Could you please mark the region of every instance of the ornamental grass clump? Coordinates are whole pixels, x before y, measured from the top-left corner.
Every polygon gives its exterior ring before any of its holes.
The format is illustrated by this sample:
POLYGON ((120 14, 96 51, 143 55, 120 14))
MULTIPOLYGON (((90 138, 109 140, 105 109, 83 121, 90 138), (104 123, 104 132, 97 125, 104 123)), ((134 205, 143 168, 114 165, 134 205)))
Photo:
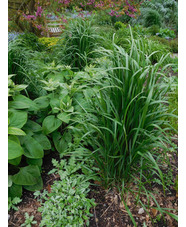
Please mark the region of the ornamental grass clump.
POLYGON ((63 39, 64 37, 64 45, 57 45, 56 51, 58 52, 57 57, 58 61, 61 63, 67 63, 65 64, 70 65, 74 68, 82 69, 83 68, 88 64, 90 63, 93 58, 94 58, 95 54, 94 50, 98 45, 98 40, 100 39, 99 35, 97 35, 96 31, 96 27, 92 26, 92 20, 80 18, 75 19, 71 21, 71 22, 68 27, 64 32, 62 36, 63 39))
POLYGON ((123 48, 114 44, 114 50, 101 49, 99 52, 111 60, 112 64, 108 70, 107 83, 96 81, 100 88, 89 101, 92 107, 85 112, 86 118, 83 125, 87 132, 84 137, 89 146, 91 154, 100 170, 99 174, 101 175, 103 181, 106 186, 123 182, 124 184, 132 179, 135 175, 142 171, 148 173, 153 171, 158 179, 159 177, 164 187, 163 175, 157 163, 159 158, 159 154, 154 152, 152 148, 163 148, 167 152, 166 143, 169 140, 166 133, 169 128, 169 122, 162 120, 167 113, 167 99, 166 94, 168 91, 168 86, 164 81, 164 76, 163 71, 160 67, 167 56, 162 56, 158 63, 152 65, 149 56, 145 55, 133 39, 130 54, 127 54, 123 48))

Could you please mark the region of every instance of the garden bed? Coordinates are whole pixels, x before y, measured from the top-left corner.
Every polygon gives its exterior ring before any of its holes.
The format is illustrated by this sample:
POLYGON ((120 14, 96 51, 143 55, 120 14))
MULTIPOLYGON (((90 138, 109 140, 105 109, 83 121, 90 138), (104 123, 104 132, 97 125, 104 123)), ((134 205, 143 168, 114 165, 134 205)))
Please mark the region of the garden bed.
MULTIPOLYGON (((123 226, 130 227, 134 226, 128 213, 125 208, 120 196, 120 195, 115 187, 111 190, 107 190, 101 186, 99 182, 94 182, 90 187, 90 191, 88 197, 95 199, 96 207, 91 209, 91 213, 94 215, 90 219, 90 227, 119 227, 123 226)), ((144 211, 140 205, 136 205, 136 201, 134 195, 129 192, 127 200, 127 204, 138 226, 143 226, 144 221, 148 227, 154 226, 155 227, 175 227, 179 225, 176 221, 168 215, 165 215, 165 222, 159 212, 155 209, 152 208, 148 210, 150 214, 155 223, 153 225, 151 219, 149 215, 144 211)), ((10 227, 17 226, 17 227, 24 223, 25 219, 24 216, 26 212, 30 215, 34 215, 34 219, 38 223, 32 227, 37 227, 42 219, 41 214, 37 210, 40 204, 34 197, 33 193, 26 190, 24 190, 22 200, 18 207, 20 209, 16 211, 11 210, 9 213, 10 217, 8 225, 10 227)), ((157 201, 162 208, 169 209, 174 209, 173 213, 177 214, 178 206, 178 197, 177 193, 175 189, 175 185, 170 185, 164 195, 163 190, 158 184, 153 184, 151 190, 157 201)), ((58 176, 53 174, 49 175, 47 173, 53 169, 52 159, 60 160, 58 152, 51 152, 50 154, 45 156, 43 168, 42 172, 42 176, 44 185, 44 189, 50 191, 51 186, 54 180, 59 180, 58 176)), ((172 174, 173 174, 174 181, 176 180, 178 164, 178 158, 177 154, 170 153, 168 156, 170 159, 171 166, 173 170, 172 174)), ((147 202, 147 198, 144 196, 140 196, 140 199, 145 203, 147 202)), ((131 183, 129 187, 133 189, 137 186, 133 183, 131 183)), ((168 165, 166 168, 162 170, 165 174, 168 173, 168 165)), ((173 143, 177 144, 178 142, 176 134, 173 143)), ((155 202, 151 200, 151 207, 155 206, 155 202)))

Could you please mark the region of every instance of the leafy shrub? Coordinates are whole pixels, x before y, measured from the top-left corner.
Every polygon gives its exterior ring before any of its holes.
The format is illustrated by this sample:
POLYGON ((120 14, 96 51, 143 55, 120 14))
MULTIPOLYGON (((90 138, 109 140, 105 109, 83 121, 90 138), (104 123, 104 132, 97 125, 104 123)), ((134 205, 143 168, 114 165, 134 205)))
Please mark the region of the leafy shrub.
POLYGON ((178 39, 173 39, 175 40, 171 40, 169 44, 171 49, 171 52, 176 53, 178 53, 178 39))
POLYGON ((26 47, 27 47, 33 50, 34 51, 42 51, 44 49, 44 45, 43 44, 39 42, 39 38, 33 33, 29 33, 27 32, 25 33, 20 35, 19 38, 22 39, 26 47))
POLYGON ((82 226, 89 225, 88 217, 92 216, 90 212, 90 207, 95 206, 94 199, 88 199, 87 195, 89 191, 89 187, 90 183, 87 181, 92 177, 83 174, 79 174, 77 170, 82 170, 84 163, 78 162, 72 157, 71 157, 68 162, 65 160, 61 160, 59 164, 56 160, 52 160, 55 169, 51 170, 50 173, 59 174, 60 180, 53 183, 49 192, 44 189, 43 193, 37 192, 33 193, 38 199, 42 205, 37 209, 42 213, 42 218, 40 226, 61 226, 61 224, 64 226, 82 226))
POLYGON ((111 20, 113 25, 117 22, 127 23, 128 25, 129 21, 130 23, 131 17, 125 14, 126 15, 118 16, 120 17, 112 16, 111 15, 111 20))
MULTIPOLYGON (((94 94, 94 98, 90 99, 89 98, 92 108, 87 110, 85 114, 85 121, 83 125, 87 131, 86 140, 91 148, 90 155, 95 159, 96 163, 100 169, 100 173, 105 185, 123 181, 123 184, 132 179, 135 174, 146 169, 147 172, 152 170, 156 171, 156 175, 162 180, 162 184, 164 185, 162 174, 156 162, 157 154, 153 152, 153 147, 162 147, 167 138, 165 130, 161 127, 165 124, 162 119, 162 115, 166 115, 167 107, 164 103, 168 101, 166 95, 168 88, 160 69, 165 58, 163 56, 156 65, 152 65, 148 58, 143 51, 143 45, 137 46, 134 40, 132 40, 132 48, 129 55, 122 47, 115 46, 114 51, 102 50, 103 55, 105 54, 112 62, 108 77, 109 85, 96 81, 99 85, 104 84, 98 92, 94 94), (159 139, 161 136, 161 142, 159 139)), ((170 127, 168 123, 166 127, 170 127)))
POLYGON ((25 69, 28 65, 31 58, 32 60, 33 56, 33 51, 27 47, 25 43, 22 39, 17 38, 9 42, 8 49, 8 74, 14 74, 18 75, 14 78, 18 84, 23 82, 23 77, 25 77, 24 72, 24 67, 25 69))
POLYGON ((85 20, 81 18, 72 21, 71 22, 68 27, 63 34, 64 41, 64 45, 62 46, 59 44, 56 49, 58 52, 57 61, 63 64, 65 63, 75 68, 81 69, 91 62, 91 59, 95 56, 94 51, 98 44, 98 39, 101 38, 97 35, 96 30, 96 28, 92 26, 92 20, 85 20))
POLYGON ((148 32, 152 35, 156 35, 157 32, 158 34, 160 29, 158 25, 152 25, 152 26, 148 28, 148 32))
POLYGON ((20 94, 20 91, 28 87, 24 85, 17 85, 11 80, 12 74, 8 81, 9 86, 8 117, 8 152, 9 174, 9 197, 13 199, 15 197, 21 197, 22 193, 22 186, 26 189, 31 191, 38 190, 42 189, 43 184, 40 172, 42 164, 42 159, 44 155, 44 150, 49 150, 51 147, 50 141, 48 139, 42 132, 42 127, 35 121, 28 119, 35 114, 34 113, 38 111, 41 106, 38 105, 33 101, 25 96, 20 94))
POLYGON ((105 25, 112 25, 111 16, 104 12, 105 11, 100 11, 100 12, 95 14, 94 19, 94 23, 97 25, 102 25, 100 26, 105 25))
POLYGON ((157 25, 157 26, 161 27, 161 17, 159 13, 155 10, 153 10, 149 8, 150 9, 146 10, 146 12, 144 16, 144 23, 145 27, 149 27, 153 25, 157 25))
POLYGON ((144 26, 138 24, 138 25, 133 26, 135 27, 131 27, 131 28, 133 32, 133 35, 135 31, 138 35, 143 36, 147 35, 148 33, 148 32, 147 28, 143 27, 144 26))
POLYGON ((171 28, 173 25, 176 26, 178 22, 178 2, 175 0, 153 0, 149 1, 144 1, 141 6, 141 10, 142 16, 146 13, 144 12, 150 8, 156 11, 160 14, 164 25, 169 25, 171 28))
POLYGON ((160 30, 158 36, 165 38, 166 37, 175 38, 176 36, 174 31, 167 28, 163 29, 164 28, 160 28, 160 30))
MULTIPOLYGON (((154 63, 158 62, 163 54, 168 54, 170 50, 170 47, 162 44, 156 41, 152 41, 152 40, 141 37, 140 38, 137 32, 132 32, 132 40, 134 37, 135 42, 139 49, 143 47, 143 53, 150 57, 151 62, 154 63)), ((131 38, 131 34, 132 28, 122 28, 116 32, 116 35, 115 40, 116 44, 124 48, 127 53, 129 54, 131 50, 132 46, 131 38)), ((141 62, 138 63, 141 64, 141 62)))
POLYGON ((115 29, 118 30, 124 27, 125 27, 127 26, 123 24, 123 23, 119 21, 115 23, 114 26, 115 29))
POLYGON ((52 46, 56 45, 59 40, 59 38, 55 37, 41 37, 43 38, 39 38, 39 42, 41 43, 49 49, 52 49, 52 46))

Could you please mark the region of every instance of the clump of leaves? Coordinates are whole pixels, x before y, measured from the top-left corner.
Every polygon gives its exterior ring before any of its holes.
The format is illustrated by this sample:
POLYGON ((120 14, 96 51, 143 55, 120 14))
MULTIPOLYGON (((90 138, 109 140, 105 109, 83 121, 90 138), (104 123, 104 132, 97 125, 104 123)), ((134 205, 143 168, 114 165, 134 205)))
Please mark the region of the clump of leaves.
POLYGON ((91 59, 95 56, 94 51, 95 49, 98 45, 98 41, 100 38, 97 34, 96 30, 98 30, 93 26, 92 25, 92 20, 83 20, 82 18, 78 18, 78 19, 72 21, 69 26, 65 31, 63 35, 64 39, 64 45, 59 44, 58 46, 57 44, 58 56, 58 61, 61 62, 65 63, 72 66, 73 67, 81 69, 85 67, 86 65, 90 63, 91 59))
POLYGON ((32 227, 32 223, 33 225, 38 223, 36 222, 38 221, 34 221, 34 216, 32 215, 33 216, 29 216, 29 215, 26 211, 25 216, 25 221, 21 226, 21 227, 25 226, 28 227, 32 227))
POLYGON ((22 201, 19 197, 16 197, 12 199, 11 198, 10 196, 8 199, 8 211, 11 209, 18 210, 17 206, 16 205, 22 201))
POLYGON ((52 160, 52 162, 55 168, 49 172, 50 174, 54 173, 60 175, 60 181, 55 181, 51 187, 49 191, 44 190, 43 193, 35 192, 34 194, 38 199, 42 205, 38 209, 42 214, 42 220, 40 226, 84 226, 84 224, 89 225, 89 221, 88 220, 91 215, 90 208, 95 205, 93 198, 88 200, 87 195, 89 191, 89 187, 90 183, 87 181, 92 177, 87 177, 86 175, 77 173, 81 170, 83 166, 83 162, 76 162, 75 157, 71 157, 68 161, 64 160, 64 159, 59 162, 52 160))

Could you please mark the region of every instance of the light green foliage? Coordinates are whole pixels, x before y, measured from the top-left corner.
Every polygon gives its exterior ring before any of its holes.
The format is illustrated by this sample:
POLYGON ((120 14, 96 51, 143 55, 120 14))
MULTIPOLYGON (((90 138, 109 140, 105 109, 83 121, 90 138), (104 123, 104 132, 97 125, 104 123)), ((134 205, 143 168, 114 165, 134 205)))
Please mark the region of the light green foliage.
POLYGON ((115 29, 118 30, 122 28, 124 28, 128 25, 123 24, 123 23, 119 21, 115 23, 114 26, 115 29))
POLYGON ((42 215, 42 220, 40 226, 75 226, 79 226, 90 225, 88 220, 91 215, 90 208, 95 205, 93 198, 88 200, 87 195, 89 191, 88 187, 91 184, 87 181, 91 178, 91 171, 89 171, 89 176, 77 173, 85 167, 85 163, 78 161, 77 163, 76 158, 72 157, 67 161, 63 158, 59 163, 55 160, 52 161, 55 168, 49 172, 52 173, 59 174, 60 178, 60 181, 55 181, 51 187, 51 191, 49 192, 45 190, 41 194, 40 192, 36 192, 33 194, 37 197, 41 204, 41 207, 38 208, 42 215))
POLYGON ((26 211, 25 216, 25 221, 21 226, 21 227, 25 226, 28 227, 32 227, 32 225, 37 224, 37 221, 34 221, 34 216, 32 215, 33 216, 29 216, 29 215, 26 211))
POLYGON ((174 31, 167 28, 162 29, 164 28, 160 28, 159 35, 161 37, 165 38, 166 37, 175 38, 176 36, 174 31))
POLYGON ((55 46, 59 40, 59 38, 55 37, 41 37, 43 38, 39 38, 39 42, 46 46, 49 50, 52 50, 53 48, 53 46, 55 46))
POLYGON ((15 210, 19 210, 18 209, 16 205, 22 201, 19 197, 14 197, 16 198, 12 199, 9 197, 8 198, 8 211, 11 209, 15 210))
MULTIPOLYGON (((158 42, 159 41, 153 41, 150 39, 145 38, 147 37, 140 37, 136 31, 137 31, 137 29, 136 27, 134 31, 133 29, 129 27, 130 28, 121 29, 116 32, 115 41, 115 43, 119 46, 123 47, 128 54, 131 52, 133 47, 132 45, 133 41, 137 47, 137 49, 143 52, 145 56, 146 55, 149 56, 149 59, 153 64, 157 62, 161 59, 162 55, 170 53, 169 52, 170 48, 167 46, 158 42)), ((162 62, 163 64, 168 63, 168 58, 166 61, 162 62)), ((138 61, 139 64, 143 63, 142 59, 141 61, 138 61)))

